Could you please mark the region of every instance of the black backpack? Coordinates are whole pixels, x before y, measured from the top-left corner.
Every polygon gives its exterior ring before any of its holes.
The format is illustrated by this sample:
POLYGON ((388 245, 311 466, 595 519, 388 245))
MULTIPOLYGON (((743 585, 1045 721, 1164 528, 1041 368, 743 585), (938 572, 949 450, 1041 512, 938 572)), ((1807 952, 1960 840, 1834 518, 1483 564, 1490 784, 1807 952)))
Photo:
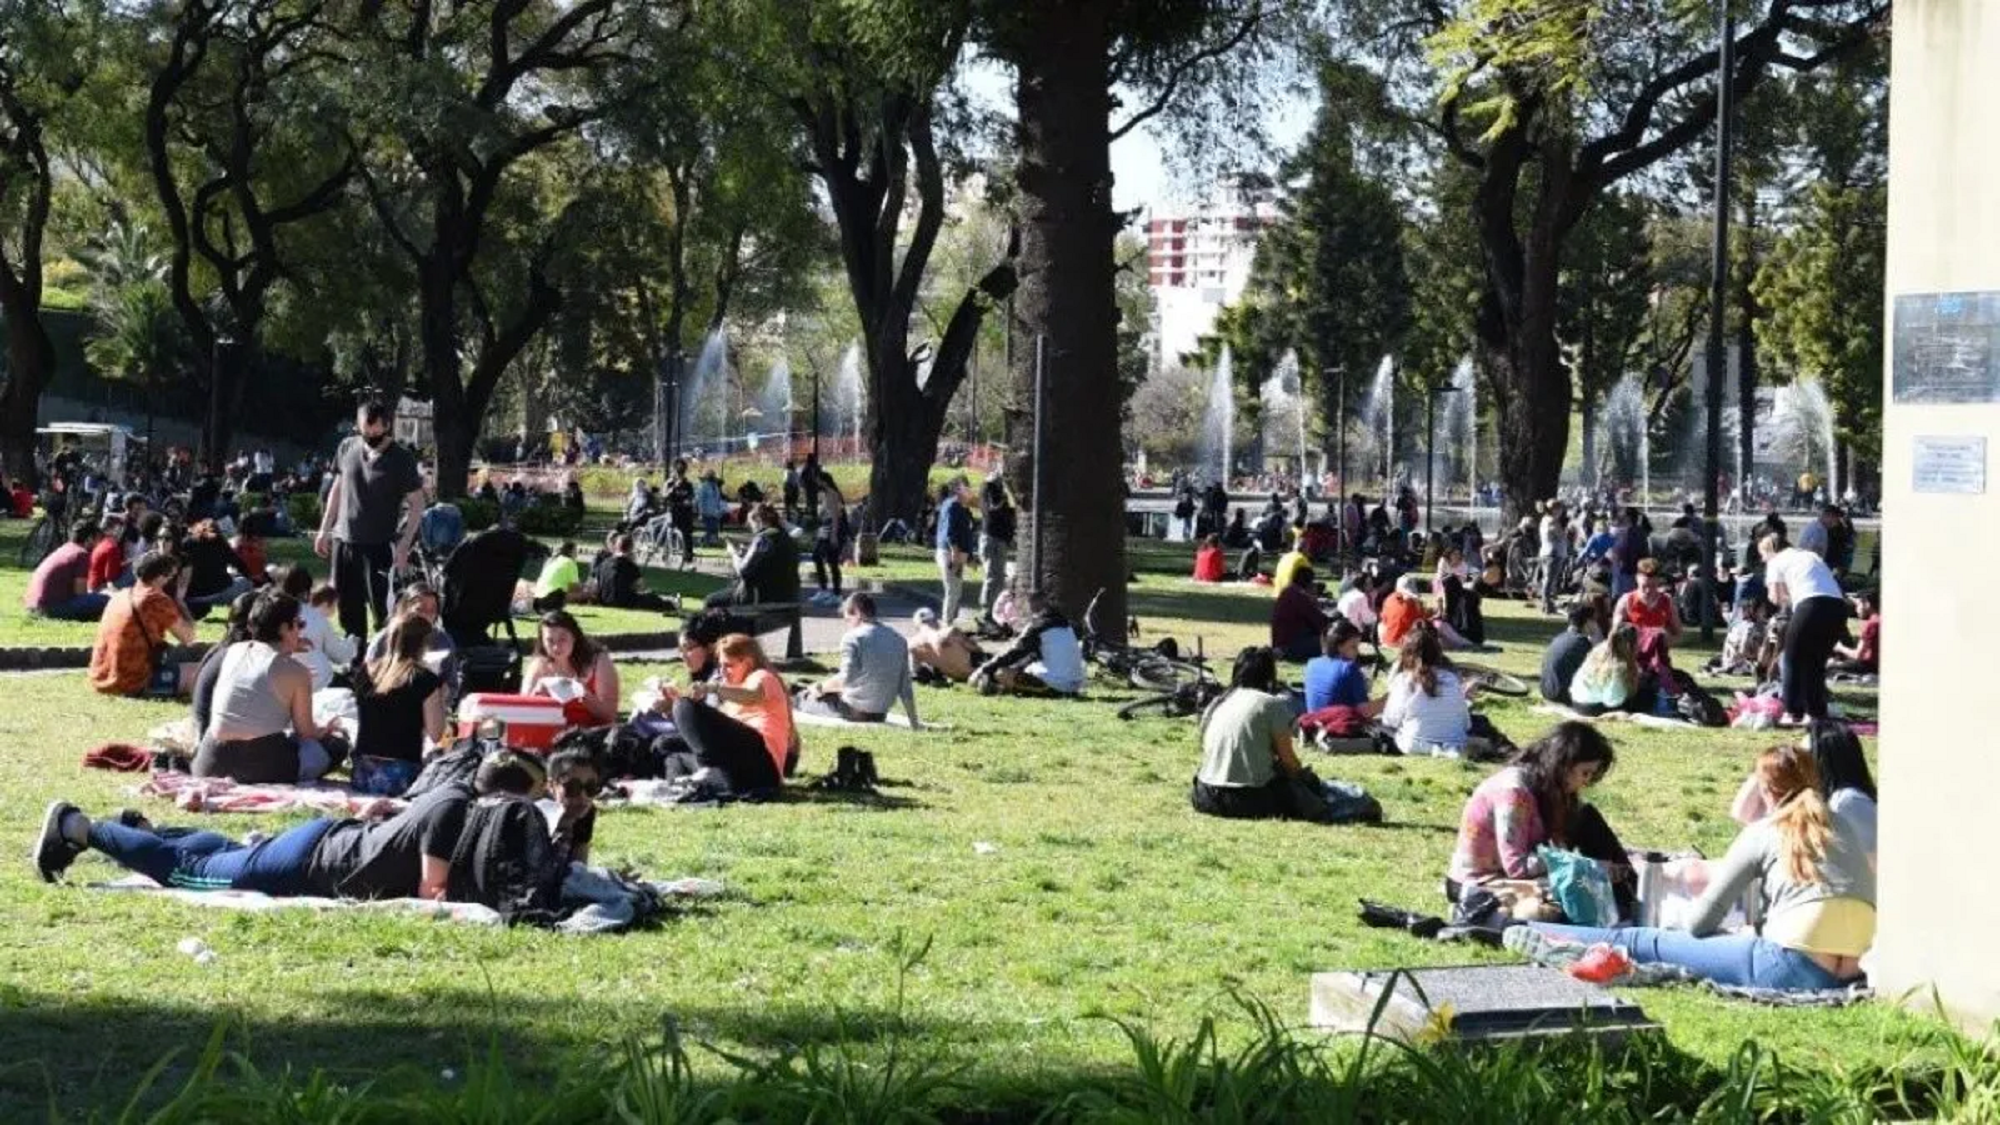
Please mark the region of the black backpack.
POLYGON ((485 750, 473 739, 463 739, 454 744, 453 748, 426 761, 421 770, 402 796, 407 800, 412 800, 439 789, 450 787, 459 787, 470 793, 485 750))
POLYGON ((1682 718, 1694 725, 1713 728, 1725 727, 1729 725, 1727 710, 1717 698, 1694 682, 1686 673, 1675 670, 1675 676, 1680 692, 1676 702, 1678 711, 1682 718))
POLYGON ((478 799, 468 806, 464 824, 451 858, 446 897, 451 901, 475 902, 495 909, 508 924, 550 925, 556 920, 564 871, 552 841, 548 820, 530 800, 516 795, 494 795, 478 799))

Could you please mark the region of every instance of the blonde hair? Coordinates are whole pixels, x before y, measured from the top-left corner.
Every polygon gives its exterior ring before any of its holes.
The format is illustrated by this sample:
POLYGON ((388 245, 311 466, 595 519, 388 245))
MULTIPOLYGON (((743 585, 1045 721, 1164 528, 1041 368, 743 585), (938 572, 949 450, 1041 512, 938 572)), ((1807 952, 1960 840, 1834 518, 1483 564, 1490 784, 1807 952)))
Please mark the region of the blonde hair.
POLYGON ((1795 882, 1821 883, 1820 865, 1824 861, 1831 836, 1831 814, 1820 791, 1818 771, 1810 752, 1793 745, 1781 745, 1765 751, 1756 764, 1759 780, 1776 810, 1769 817, 1779 836, 1781 857, 1786 874, 1795 882))
POLYGON ((1599 683, 1606 675, 1617 674, 1628 695, 1637 688, 1639 677, 1637 662, 1638 631, 1630 624, 1621 624, 1612 630, 1606 640, 1593 647, 1585 658, 1581 671, 1590 683, 1599 683))
POLYGON ((716 644, 717 658, 723 662, 746 658, 750 660, 754 670, 771 671, 771 665, 760 644, 755 637, 741 633, 725 635, 716 644))

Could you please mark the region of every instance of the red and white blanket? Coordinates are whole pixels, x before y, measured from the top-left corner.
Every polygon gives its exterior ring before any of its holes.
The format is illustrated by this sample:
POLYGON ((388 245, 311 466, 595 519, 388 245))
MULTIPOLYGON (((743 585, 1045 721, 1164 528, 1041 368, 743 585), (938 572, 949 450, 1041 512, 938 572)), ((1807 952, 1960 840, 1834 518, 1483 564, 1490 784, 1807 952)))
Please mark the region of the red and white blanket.
POLYGON ((197 778, 182 773, 158 772, 136 790, 140 795, 168 800, 184 811, 215 813, 270 813, 304 810, 339 816, 373 819, 392 815, 407 806, 403 800, 357 793, 344 787, 329 785, 240 784, 224 778, 197 778))

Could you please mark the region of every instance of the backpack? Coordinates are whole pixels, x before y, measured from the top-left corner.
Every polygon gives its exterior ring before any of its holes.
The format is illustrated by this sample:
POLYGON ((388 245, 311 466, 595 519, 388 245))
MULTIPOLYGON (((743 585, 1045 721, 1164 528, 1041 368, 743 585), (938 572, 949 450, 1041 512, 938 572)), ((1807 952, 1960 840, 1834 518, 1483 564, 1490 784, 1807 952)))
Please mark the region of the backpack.
POLYGON ((496 910, 507 924, 551 925, 556 916, 564 872, 553 843, 547 818, 532 802, 521 796, 502 794, 481 798, 468 805, 463 826, 451 857, 446 896, 451 901, 480 903, 496 910))
POLYGON ((1680 693, 1676 702, 1678 713, 1681 718, 1695 725, 1705 727, 1725 727, 1730 723, 1726 709, 1717 698, 1694 682, 1691 676, 1676 670, 1674 674, 1680 693))
POLYGON ((460 787, 470 793, 479 766, 483 760, 485 751, 475 740, 466 739, 456 742, 450 750, 428 759, 401 795, 409 801, 439 789, 449 787, 460 787))

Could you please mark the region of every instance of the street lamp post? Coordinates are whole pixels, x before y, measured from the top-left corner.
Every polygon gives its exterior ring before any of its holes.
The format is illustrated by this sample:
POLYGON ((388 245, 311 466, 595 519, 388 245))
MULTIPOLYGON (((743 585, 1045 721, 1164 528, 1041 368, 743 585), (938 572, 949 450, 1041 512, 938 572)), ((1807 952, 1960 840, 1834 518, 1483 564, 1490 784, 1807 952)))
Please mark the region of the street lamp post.
POLYGON ((1706 357, 1707 374, 1706 399, 1707 412, 1703 534, 1704 554, 1700 634, 1704 643, 1714 639, 1720 501, 1722 382, 1725 372, 1724 331, 1729 263, 1728 237, 1731 172, 1734 139, 1733 118, 1734 21, 1728 0, 1719 3, 1719 33, 1717 95, 1718 142, 1716 147, 1712 277, 1706 357))
POLYGON ((820 371, 816 362, 812 367, 812 418, 813 432, 811 442, 811 456, 815 464, 819 464, 819 438, 821 427, 821 414, 820 371))
POLYGON ((1347 456, 1346 441, 1347 419, 1347 372, 1344 363, 1338 374, 1335 420, 1338 469, 1337 474, 1337 494, 1335 498, 1336 524, 1336 541, 1342 544, 1342 550, 1351 550, 1355 545, 1347 542, 1347 531, 1345 518, 1347 490, 1346 485, 1347 456))

